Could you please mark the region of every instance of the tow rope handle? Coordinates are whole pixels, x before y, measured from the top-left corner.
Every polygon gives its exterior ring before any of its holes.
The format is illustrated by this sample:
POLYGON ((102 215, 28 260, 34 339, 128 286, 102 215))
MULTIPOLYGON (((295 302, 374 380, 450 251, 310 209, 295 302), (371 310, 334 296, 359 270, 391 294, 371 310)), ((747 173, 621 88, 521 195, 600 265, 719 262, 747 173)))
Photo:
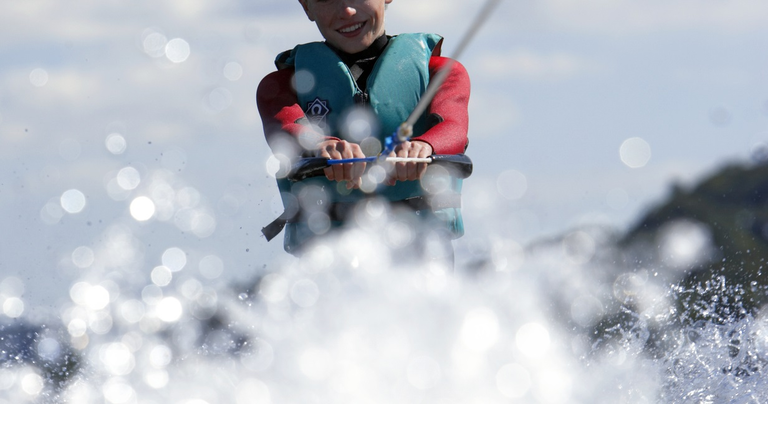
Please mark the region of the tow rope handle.
POLYGON ((464 154, 447 154, 445 155, 432 155, 425 158, 396 158, 392 157, 386 158, 375 157, 354 159, 350 160, 334 160, 321 157, 315 157, 303 158, 294 164, 289 172, 286 176, 287 179, 293 182, 301 181, 311 177, 324 176, 324 169, 334 163, 371 162, 381 161, 384 162, 402 162, 407 161, 434 164, 444 167, 451 175, 463 179, 469 177, 473 171, 473 164, 470 158, 464 154))

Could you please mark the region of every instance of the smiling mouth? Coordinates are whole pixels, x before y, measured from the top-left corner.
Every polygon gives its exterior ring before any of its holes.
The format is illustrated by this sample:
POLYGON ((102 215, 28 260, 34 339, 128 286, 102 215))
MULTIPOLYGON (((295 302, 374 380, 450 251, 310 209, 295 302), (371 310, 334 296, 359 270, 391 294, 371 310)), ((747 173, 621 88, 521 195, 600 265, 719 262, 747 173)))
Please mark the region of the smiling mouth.
POLYGON ((338 30, 339 33, 346 34, 352 33, 362 28, 365 24, 364 21, 363 23, 359 23, 351 25, 347 27, 342 28, 338 30))

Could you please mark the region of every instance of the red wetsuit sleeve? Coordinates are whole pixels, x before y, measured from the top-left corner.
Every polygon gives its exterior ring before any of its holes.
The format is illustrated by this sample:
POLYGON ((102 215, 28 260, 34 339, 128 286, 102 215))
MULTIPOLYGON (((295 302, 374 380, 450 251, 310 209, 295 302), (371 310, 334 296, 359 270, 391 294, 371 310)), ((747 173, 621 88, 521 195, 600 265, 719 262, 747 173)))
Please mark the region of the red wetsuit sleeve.
MULTIPOLYGON (((258 87, 256 98, 265 136, 271 147, 274 141, 272 138, 277 134, 284 133, 297 138, 303 134, 312 134, 315 141, 319 142, 326 138, 315 132, 307 126, 307 122, 298 122, 306 116, 299 103, 291 83, 294 71, 291 67, 273 72, 263 78, 258 87)), ((304 150, 297 144, 296 153, 299 154, 304 150)))
MULTIPOLYGON (((470 91, 470 81, 466 69, 458 62, 453 62, 450 72, 429 106, 428 113, 439 122, 422 135, 414 138, 429 143, 433 148, 435 154, 456 154, 464 152, 468 141, 468 107, 470 91)), ((431 79, 451 60, 445 57, 432 56, 429 65, 431 79)))
MULTIPOLYGON (((452 154, 463 153, 467 144, 468 122, 468 106, 470 90, 469 77, 464 67, 455 61, 447 78, 433 99, 428 109, 428 114, 439 121, 422 135, 412 139, 428 142, 433 148, 435 154, 452 154)), ((317 142, 327 139, 337 139, 333 137, 324 137, 316 133, 304 123, 298 122, 305 117, 291 84, 293 69, 289 68, 270 73, 261 82, 257 90, 257 103, 266 139, 271 146, 272 141, 271 137, 280 132, 296 137, 304 133, 312 133, 317 142)), ((449 58, 433 56, 430 61, 429 67, 431 78, 449 62, 449 58)), ((303 151, 300 146, 296 149, 298 154, 303 151)))

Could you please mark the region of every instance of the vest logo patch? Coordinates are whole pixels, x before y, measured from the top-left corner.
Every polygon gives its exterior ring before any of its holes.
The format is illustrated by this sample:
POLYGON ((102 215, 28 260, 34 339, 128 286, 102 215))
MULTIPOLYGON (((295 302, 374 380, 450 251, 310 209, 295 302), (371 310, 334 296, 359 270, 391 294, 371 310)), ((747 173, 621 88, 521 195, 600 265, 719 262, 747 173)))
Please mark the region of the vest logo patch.
POLYGON ((329 104, 327 100, 321 100, 318 96, 311 102, 307 103, 307 107, 305 113, 308 119, 312 122, 316 124, 326 123, 325 122, 327 116, 331 111, 329 104))

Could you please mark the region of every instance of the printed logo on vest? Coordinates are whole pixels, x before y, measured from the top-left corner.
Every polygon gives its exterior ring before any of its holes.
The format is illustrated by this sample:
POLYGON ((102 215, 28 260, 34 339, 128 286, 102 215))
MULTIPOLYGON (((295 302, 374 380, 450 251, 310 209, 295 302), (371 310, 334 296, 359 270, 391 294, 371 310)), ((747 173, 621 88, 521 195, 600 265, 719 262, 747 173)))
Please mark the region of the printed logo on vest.
POLYGON ((307 107, 305 113, 308 119, 312 122, 316 124, 324 124, 327 116, 331 111, 328 105, 328 100, 321 100, 318 96, 311 102, 307 103, 307 107))

